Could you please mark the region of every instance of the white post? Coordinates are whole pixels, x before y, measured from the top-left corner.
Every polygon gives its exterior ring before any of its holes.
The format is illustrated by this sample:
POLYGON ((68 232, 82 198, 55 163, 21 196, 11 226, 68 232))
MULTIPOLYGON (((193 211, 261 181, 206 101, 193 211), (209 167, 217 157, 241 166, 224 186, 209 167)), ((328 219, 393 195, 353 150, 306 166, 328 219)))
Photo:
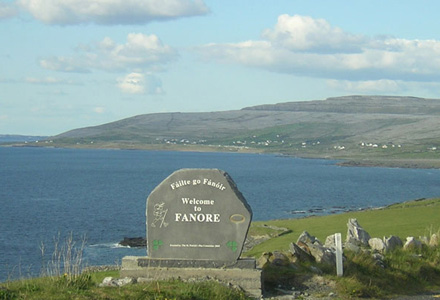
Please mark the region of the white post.
POLYGON ((341 233, 336 233, 335 236, 336 254, 336 262, 337 276, 343 276, 343 267, 342 252, 342 248, 341 233))

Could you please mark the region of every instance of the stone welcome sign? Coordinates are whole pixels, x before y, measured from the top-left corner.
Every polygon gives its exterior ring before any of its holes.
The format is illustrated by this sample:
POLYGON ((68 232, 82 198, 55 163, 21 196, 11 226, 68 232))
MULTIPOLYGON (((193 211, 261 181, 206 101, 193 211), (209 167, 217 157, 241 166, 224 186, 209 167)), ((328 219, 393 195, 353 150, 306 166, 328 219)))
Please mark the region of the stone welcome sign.
POLYGON ((168 177, 153 190, 147 199, 146 219, 147 239, 147 256, 127 256, 123 258, 120 276, 125 277, 136 277, 138 282, 174 279, 178 278, 182 280, 211 278, 223 282, 238 285, 250 295, 256 298, 260 298, 262 294, 262 275, 261 270, 256 268, 256 261, 252 258, 240 258, 243 247, 252 217, 251 209, 229 175, 223 171, 216 169, 182 169, 175 172, 168 177))
POLYGON ((150 258, 158 258, 192 260, 204 260, 234 262, 239 258, 242 250, 252 217, 251 209, 231 178, 227 173, 217 169, 181 169, 172 174, 153 190, 147 200, 146 220, 147 234, 147 253, 150 258))

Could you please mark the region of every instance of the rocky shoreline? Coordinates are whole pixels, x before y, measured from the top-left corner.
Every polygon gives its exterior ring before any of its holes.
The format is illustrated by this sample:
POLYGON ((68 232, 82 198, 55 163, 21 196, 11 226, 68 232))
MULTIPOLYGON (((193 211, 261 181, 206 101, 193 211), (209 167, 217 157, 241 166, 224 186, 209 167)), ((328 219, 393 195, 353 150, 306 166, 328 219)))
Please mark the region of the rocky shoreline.
POLYGON ((395 159, 371 160, 363 159, 361 160, 345 160, 341 162, 337 163, 337 165, 347 167, 374 167, 397 168, 401 168, 424 169, 440 169, 440 160, 434 159, 395 159))
MULTIPOLYGON (((347 167, 373 167, 396 168, 430 169, 440 169, 440 155, 438 159, 428 158, 407 158, 403 159, 397 158, 359 158, 347 156, 348 157, 337 157, 315 154, 301 154, 297 155, 289 154, 284 154, 278 153, 281 156, 288 156, 306 159, 327 159, 340 161, 336 165, 347 167)), ((18 143, 7 144, 3 142, 0 147, 32 147, 55 148, 74 148, 79 149, 83 148, 92 149, 111 149, 148 150, 160 151, 166 149, 149 145, 148 147, 143 147, 127 148, 122 146, 118 147, 114 145, 111 147, 99 147, 87 145, 54 146, 38 145, 33 145, 18 143)), ((176 148, 167 149, 165 150, 180 151, 215 152, 230 152, 224 149, 223 150, 202 148, 196 149, 190 148, 192 149, 176 148)), ((275 152, 266 152, 256 149, 248 149, 244 152, 259 154, 265 153, 270 154, 278 154, 275 152)))

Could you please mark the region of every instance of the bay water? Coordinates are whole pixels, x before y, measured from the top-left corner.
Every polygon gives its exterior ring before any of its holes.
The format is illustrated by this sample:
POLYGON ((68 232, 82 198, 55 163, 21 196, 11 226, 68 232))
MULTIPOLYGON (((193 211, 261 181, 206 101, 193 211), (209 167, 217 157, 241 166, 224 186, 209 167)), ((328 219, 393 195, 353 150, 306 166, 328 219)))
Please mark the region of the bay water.
POLYGON ((0 147, 0 281, 29 276, 38 276, 50 257, 59 236, 62 242, 71 232, 78 245, 84 237, 86 244, 83 255, 87 265, 119 264, 124 255, 145 255, 145 249, 124 248, 117 245, 125 237, 145 237, 145 206, 148 195, 159 183, 174 171, 183 168, 218 168, 229 173, 252 208, 254 220, 264 220, 321 215, 382 206, 415 199, 440 196, 440 169, 417 169, 342 167, 336 165, 337 161, 314 159, 303 159, 274 155, 226 153, 210 153, 125 150, 99 150, 40 148, 20 148, 0 147), (41 244, 45 249, 45 255, 40 254, 41 244))

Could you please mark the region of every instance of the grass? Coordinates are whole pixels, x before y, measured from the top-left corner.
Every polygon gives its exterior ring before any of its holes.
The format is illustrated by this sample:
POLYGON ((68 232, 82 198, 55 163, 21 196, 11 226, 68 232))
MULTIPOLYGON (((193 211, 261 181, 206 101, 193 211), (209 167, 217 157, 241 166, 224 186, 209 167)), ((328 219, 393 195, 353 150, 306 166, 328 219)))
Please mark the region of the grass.
POLYGON ((269 240, 258 245, 245 254, 248 256, 260 257, 263 252, 267 252, 279 250, 288 250, 291 242, 295 242, 299 236, 303 231, 307 231, 318 238, 321 242, 325 242, 326 237, 337 232, 341 232, 344 241, 347 230, 347 223, 349 218, 356 218, 361 226, 369 233, 371 237, 377 237, 381 238, 385 236, 395 235, 405 240, 407 236, 428 236, 432 231, 436 231, 440 229, 440 198, 408 202, 381 209, 368 210, 325 216, 304 218, 254 222, 252 226, 260 226, 263 224, 286 228, 292 231, 291 232, 269 240))
MULTIPOLYGON (((336 276, 335 266, 319 264, 311 262, 305 263, 294 263, 295 267, 289 266, 280 267, 268 264, 263 270, 266 289, 273 291, 280 287, 285 290, 291 290, 291 286, 297 290, 316 275, 316 269, 320 269, 323 274, 321 277, 327 282, 333 282, 332 291, 337 293, 337 299, 353 299, 364 298, 387 299, 402 295, 413 295, 422 294, 428 291, 440 291, 440 247, 432 248, 424 247, 420 250, 398 250, 385 254, 383 266, 377 264, 371 253, 365 252, 356 253, 345 250, 344 276, 340 277, 336 276)), ((329 291, 324 292, 318 291, 307 291, 316 297, 329 295, 329 291)))
MULTIPOLYGON (((335 267, 312 263, 302 264, 293 268, 270 268, 265 271, 266 284, 270 286, 285 285, 296 280, 310 277, 312 266, 319 268, 324 272, 324 276, 335 282, 338 295, 344 298, 379 298, 383 299, 397 295, 409 295, 431 290, 440 290, 440 247, 431 247, 425 246, 419 250, 406 251, 399 249, 384 255, 384 267, 377 264, 370 253, 366 252, 356 253, 345 251, 344 276, 340 277, 335 276, 335 267)), ((323 242, 327 236, 341 231, 344 241, 347 228, 348 218, 356 218, 361 226, 373 237, 381 237, 395 235, 405 241, 407 236, 430 236, 434 233, 440 234, 440 199, 422 199, 391 205, 382 209, 369 210, 326 216, 284 220, 277 220, 253 223, 251 229, 262 225, 283 227, 292 230, 285 234, 277 236, 258 245, 246 253, 247 256, 260 257, 263 253, 288 250, 290 243, 295 242, 303 231, 307 231, 323 242)))
POLYGON ((336 278, 338 292, 342 295, 349 297, 387 298, 398 295, 413 295, 423 293, 430 290, 440 290, 440 247, 433 248, 424 247, 420 250, 415 250, 411 251, 399 249, 385 255, 384 263, 385 267, 378 266, 370 254, 366 253, 355 254, 350 252, 346 253, 346 260, 344 264, 344 277, 336 278))
POLYGON ((73 285, 67 286, 63 284, 59 285, 53 278, 46 277, 23 280, 11 282, 0 285, 0 300, 19 299, 105 299, 159 299, 163 300, 168 299, 201 299, 211 299, 215 300, 228 299, 244 300, 249 298, 241 291, 227 287, 217 282, 211 281, 188 283, 176 280, 172 281, 162 281, 125 286, 120 288, 110 287, 99 287, 98 285, 105 276, 113 276, 118 277, 118 271, 109 273, 107 272, 101 272, 90 274, 84 274, 91 278, 87 286, 81 285, 73 285))

